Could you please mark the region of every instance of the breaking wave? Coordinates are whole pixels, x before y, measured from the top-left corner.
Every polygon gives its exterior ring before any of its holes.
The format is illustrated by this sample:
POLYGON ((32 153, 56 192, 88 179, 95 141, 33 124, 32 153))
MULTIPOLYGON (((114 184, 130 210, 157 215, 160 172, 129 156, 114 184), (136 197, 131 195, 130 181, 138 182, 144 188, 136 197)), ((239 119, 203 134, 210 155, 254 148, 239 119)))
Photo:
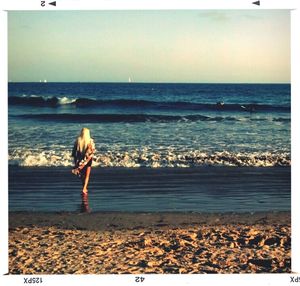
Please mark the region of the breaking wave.
POLYGON ((163 110, 182 110, 205 111, 224 111, 239 112, 243 111, 250 112, 268 112, 272 111, 283 112, 290 112, 290 107, 286 106, 261 104, 229 104, 223 102, 209 103, 197 103, 181 101, 157 101, 141 100, 115 99, 105 100, 84 98, 52 97, 35 96, 35 95, 28 96, 24 95, 25 96, 8 96, 8 103, 11 105, 17 105, 41 107, 50 107, 55 108, 67 105, 72 105, 79 108, 90 107, 98 107, 131 108, 143 108, 163 110))
MULTIPOLYGON (((212 153, 202 152, 198 150, 180 151, 160 150, 156 151, 144 150, 136 150, 122 152, 116 151, 108 151, 96 154, 92 165, 100 167, 123 167, 130 168, 147 167, 151 168, 170 167, 194 167, 206 165, 235 166, 248 166, 261 167, 284 166, 291 166, 290 153, 284 153, 259 152, 251 153, 234 153, 225 151, 212 153)), ((13 165, 33 167, 44 166, 73 166, 73 160, 69 151, 43 151, 39 152, 35 151, 16 150, 9 154, 9 164, 13 165)))

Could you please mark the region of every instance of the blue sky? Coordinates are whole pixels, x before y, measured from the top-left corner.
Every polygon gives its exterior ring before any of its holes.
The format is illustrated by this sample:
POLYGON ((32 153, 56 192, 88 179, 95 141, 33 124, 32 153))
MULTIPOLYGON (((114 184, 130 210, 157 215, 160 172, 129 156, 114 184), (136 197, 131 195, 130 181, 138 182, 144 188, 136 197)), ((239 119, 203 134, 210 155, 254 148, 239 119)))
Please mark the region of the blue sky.
POLYGON ((94 82, 127 82, 129 77, 135 82, 220 82, 275 83, 290 82, 290 10, 258 10, 217 10, 131 11, 8 11, 8 77, 10 81, 37 81, 42 80, 67 82, 71 81, 94 82))

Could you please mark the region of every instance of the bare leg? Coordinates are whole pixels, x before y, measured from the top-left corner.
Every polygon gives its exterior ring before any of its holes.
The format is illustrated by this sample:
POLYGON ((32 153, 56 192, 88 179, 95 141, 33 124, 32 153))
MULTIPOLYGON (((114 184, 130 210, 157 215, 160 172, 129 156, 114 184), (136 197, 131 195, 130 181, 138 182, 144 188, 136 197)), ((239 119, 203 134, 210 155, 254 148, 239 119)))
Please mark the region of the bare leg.
POLYGON ((83 182, 83 187, 82 192, 83 194, 87 194, 88 191, 87 188, 89 181, 89 180, 91 169, 90 165, 89 167, 87 167, 85 174, 85 175, 82 182, 83 182))

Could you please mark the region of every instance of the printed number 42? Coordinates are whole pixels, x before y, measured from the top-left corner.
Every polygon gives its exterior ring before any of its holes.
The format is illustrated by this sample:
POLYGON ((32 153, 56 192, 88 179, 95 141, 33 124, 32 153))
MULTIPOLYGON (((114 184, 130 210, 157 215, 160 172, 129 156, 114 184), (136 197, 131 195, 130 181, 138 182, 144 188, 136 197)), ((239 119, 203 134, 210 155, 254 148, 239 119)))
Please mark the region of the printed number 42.
POLYGON ((144 277, 135 277, 135 282, 142 282, 146 279, 144 277))

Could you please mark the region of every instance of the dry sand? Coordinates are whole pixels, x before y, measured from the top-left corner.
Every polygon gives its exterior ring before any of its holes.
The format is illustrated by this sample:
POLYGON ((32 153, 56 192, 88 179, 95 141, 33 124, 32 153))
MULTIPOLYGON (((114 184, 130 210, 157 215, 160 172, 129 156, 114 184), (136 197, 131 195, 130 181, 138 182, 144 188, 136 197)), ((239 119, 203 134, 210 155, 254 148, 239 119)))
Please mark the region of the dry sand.
POLYGON ((157 273, 273 273, 291 272, 290 214, 286 213, 269 213, 236 215, 206 214, 126 214, 122 213, 74 214, 32 214, 16 213, 10 215, 9 250, 9 273, 14 274, 74 274, 157 273))

